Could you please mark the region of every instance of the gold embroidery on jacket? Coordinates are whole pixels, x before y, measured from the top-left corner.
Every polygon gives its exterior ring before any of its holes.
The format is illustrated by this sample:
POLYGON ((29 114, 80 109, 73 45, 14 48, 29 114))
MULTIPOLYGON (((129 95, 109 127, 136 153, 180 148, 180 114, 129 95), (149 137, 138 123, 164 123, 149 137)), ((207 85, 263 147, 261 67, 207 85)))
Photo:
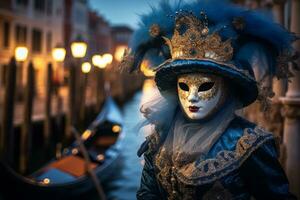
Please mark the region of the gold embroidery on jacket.
POLYGON ((273 135, 259 127, 255 127, 254 129, 246 128, 242 136, 237 142, 235 150, 231 151, 227 150, 220 151, 215 158, 212 158, 190 163, 180 167, 172 162, 172 156, 168 154, 163 146, 157 151, 154 160, 154 164, 158 170, 157 178, 168 194, 168 199, 173 200, 186 198, 187 199, 192 199, 195 194, 192 188, 196 186, 213 182, 225 176, 231 172, 239 168, 244 161, 251 155, 251 153, 261 146, 265 142, 273 138, 273 135))

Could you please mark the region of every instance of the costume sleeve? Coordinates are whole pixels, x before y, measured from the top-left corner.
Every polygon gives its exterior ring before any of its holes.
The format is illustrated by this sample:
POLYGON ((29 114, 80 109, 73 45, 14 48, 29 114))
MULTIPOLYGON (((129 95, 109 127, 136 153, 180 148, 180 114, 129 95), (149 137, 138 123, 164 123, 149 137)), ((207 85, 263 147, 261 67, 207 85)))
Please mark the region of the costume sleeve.
POLYGON ((144 154, 145 164, 142 173, 141 181, 139 190, 137 192, 137 199, 140 200, 154 200, 161 199, 160 197, 160 193, 156 178, 154 170, 152 161, 152 157, 150 154, 146 153, 144 154))
POLYGON ((256 150, 252 154, 244 163, 241 167, 241 175, 245 182, 248 189, 255 198, 257 200, 262 200, 271 199, 273 200, 296 199, 289 191, 289 186, 287 178, 277 158, 277 153, 274 140, 273 139, 266 142, 256 150))

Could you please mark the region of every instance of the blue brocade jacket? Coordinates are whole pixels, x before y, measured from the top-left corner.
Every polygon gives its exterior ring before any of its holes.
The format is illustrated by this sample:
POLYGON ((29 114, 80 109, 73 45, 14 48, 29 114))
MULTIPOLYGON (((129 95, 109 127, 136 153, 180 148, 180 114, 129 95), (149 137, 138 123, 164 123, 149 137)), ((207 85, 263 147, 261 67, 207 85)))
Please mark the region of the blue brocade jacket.
POLYGON ((289 193, 289 187, 287 178, 277 158, 277 153, 273 135, 240 117, 235 117, 222 135, 212 147, 206 156, 181 169, 175 169, 168 157, 163 155, 161 148, 162 140, 158 133, 152 133, 142 145, 138 152, 139 157, 144 154, 145 163, 142 174, 140 187, 137 193, 137 200, 162 200, 166 199, 191 200, 193 199, 198 200, 246 200, 251 199, 264 200, 295 199, 295 197, 289 193))

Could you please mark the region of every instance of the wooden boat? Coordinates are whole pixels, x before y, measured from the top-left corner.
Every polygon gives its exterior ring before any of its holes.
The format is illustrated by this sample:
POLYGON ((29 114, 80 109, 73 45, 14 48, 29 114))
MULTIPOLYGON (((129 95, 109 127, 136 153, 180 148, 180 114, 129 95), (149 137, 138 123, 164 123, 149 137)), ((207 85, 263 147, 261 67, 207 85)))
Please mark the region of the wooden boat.
MULTIPOLYGON (((68 149, 63 152, 61 158, 52 160, 45 166, 36 172, 26 177, 19 174, 3 162, 0 165, 0 175, 1 181, 0 194, 4 196, 4 199, 21 199, 19 198, 32 199, 88 199, 88 195, 93 193, 95 186, 93 180, 86 172, 87 163, 82 155, 76 140, 68 149)), ((117 167, 120 156, 120 152, 122 147, 122 138, 125 136, 122 130, 122 119, 120 111, 111 97, 108 97, 101 112, 88 128, 81 136, 82 140, 91 160, 90 167, 102 184, 110 180, 111 176, 115 173, 114 168, 117 167)))

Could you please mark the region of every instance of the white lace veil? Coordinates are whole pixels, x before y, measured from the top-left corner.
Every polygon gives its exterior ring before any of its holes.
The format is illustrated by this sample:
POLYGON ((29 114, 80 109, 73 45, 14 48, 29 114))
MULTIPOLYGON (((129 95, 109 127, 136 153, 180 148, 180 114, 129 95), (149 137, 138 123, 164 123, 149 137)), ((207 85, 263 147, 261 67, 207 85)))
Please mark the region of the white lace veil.
POLYGON ((172 161, 180 165, 190 163, 200 156, 206 154, 221 135, 234 117, 235 111, 239 106, 238 101, 232 98, 228 99, 214 116, 210 119, 206 121, 196 121, 198 122, 189 121, 184 115, 179 107, 177 94, 169 91, 163 94, 163 96, 158 93, 154 95, 152 99, 141 106, 141 111, 146 119, 139 127, 151 124, 157 127, 169 128, 164 132, 167 133, 163 146, 172 157, 172 161))
POLYGON ((172 127, 169 131, 166 139, 164 143, 164 146, 167 151, 172 154, 172 161, 180 166, 194 161, 199 158, 204 157, 219 138, 224 132, 227 127, 234 117, 234 111, 236 107, 235 102, 231 102, 224 107, 215 115, 210 120, 202 122, 191 122, 186 119, 183 115, 181 111, 178 111, 175 118, 175 122, 172 127))

